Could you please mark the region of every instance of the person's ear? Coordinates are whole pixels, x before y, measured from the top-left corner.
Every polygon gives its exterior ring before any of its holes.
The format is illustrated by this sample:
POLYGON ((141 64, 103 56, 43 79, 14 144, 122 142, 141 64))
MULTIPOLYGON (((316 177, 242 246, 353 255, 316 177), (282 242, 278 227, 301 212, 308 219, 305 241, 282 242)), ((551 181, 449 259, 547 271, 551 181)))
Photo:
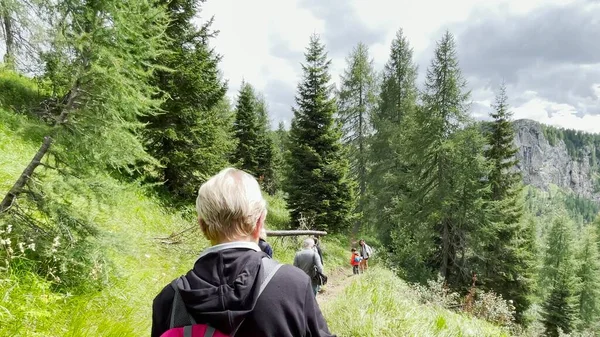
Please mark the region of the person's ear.
POLYGON ((198 222, 203 234, 205 237, 206 238, 210 240, 210 238, 208 236, 206 223, 199 217, 198 218, 198 222))
POLYGON ((259 217, 257 220, 257 222, 254 230, 252 233, 252 238, 257 241, 259 240, 260 234, 261 231, 265 224, 266 212, 263 212, 259 217))

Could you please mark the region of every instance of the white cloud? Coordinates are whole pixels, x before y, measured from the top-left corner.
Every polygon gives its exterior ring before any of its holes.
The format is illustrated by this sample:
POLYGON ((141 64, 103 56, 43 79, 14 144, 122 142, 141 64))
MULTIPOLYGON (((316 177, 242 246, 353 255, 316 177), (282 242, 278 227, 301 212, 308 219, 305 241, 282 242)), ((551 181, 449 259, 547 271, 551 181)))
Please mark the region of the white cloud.
POLYGON ((522 105, 512 109, 515 119, 520 119, 525 118, 534 120, 546 124, 565 128, 585 131, 590 132, 600 133, 600 115, 588 115, 578 116, 576 108, 570 105, 552 102, 536 97, 522 105))
MULTIPOLYGON (((303 6, 299 6, 300 0, 270 0, 256 1, 210 0, 203 5, 202 18, 215 17, 214 28, 220 30, 220 34, 211 44, 224 56, 220 66, 225 78, 229 80, 229 96, 235 99, 242 77, 259 90, 265 92, 274 122, 285 121, 288 126, 292 115, 291 108, 296 87, 301 75, 300 65, 292 58, 303 54, 312 33, 324 33, 325 23, 303 6)), ((452 24, 474 18, 472 13, 481 13, 481 18, 490 13, 528 13, 544 6, 570 3, 575 0, 464 0, 460 1, 422 0, 417 2, 409 0, 364 0, 347 2, 352 7, 361 23, 375 31, 381 31, 385 36, 369 46, 376 67, 380 69, 387 60, 390 44, 398 28, 402 28, 414 49, 416 60, 430 60, 434 42, 441 37, 441 32, 452 24)), ((534 119, 544 123, 583 130, 600 132, 600 116, 587 115, 577 116, 576 106, 555 103, 539 98, 537 93, 526 88, 519 88, 528 91, 510 93, 528 101, 514 108, 515 117, 534 119)), ((473 99, 483 108, 493 99, 493 92, 488 89, 473 88, 473 99)), ((332 66, 332 81, 338 83, 340 74, 346 64, 343 57, 335 57, 332 66)), ((593 88, 596 95, 600 98, 600 84, 593 88)), ((484 115, 481 110, 473 112, 479 119, 484 115)), ((350 52, 353 41, 349 41, 347 49, 342 54, 350 52)), ((426 64, 421 63, 420 74, 424 74, 426 64)))

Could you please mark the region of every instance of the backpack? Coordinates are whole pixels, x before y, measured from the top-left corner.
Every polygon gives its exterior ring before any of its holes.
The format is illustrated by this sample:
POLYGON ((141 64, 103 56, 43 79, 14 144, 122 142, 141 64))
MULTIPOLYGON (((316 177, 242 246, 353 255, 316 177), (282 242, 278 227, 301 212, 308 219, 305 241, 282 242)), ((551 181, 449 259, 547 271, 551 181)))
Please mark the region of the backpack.
MULTIPOLYGON (((161 337, 233 337, 244 322, 243 320, 230 336, 219 331, 207 324, 198 324, 188 312, 182 298, 177 285, 177 281, 184 277, 180 277, 171 283, 172 288, 175 290, 175 294, 171 311, 170 329, 162 334, 161 337)), ((263 257, 261 261, 262 269, 259 273, 260 289, 259 287, 258 298, 281 266, 282 265, 267 257, 263 257)))
POLYGON ((319 272, 317 266, 314 266, 314 274, 313 278, 316 282, 316 284, 322 286, 326 285, 328 280, 327 276, 319 272))

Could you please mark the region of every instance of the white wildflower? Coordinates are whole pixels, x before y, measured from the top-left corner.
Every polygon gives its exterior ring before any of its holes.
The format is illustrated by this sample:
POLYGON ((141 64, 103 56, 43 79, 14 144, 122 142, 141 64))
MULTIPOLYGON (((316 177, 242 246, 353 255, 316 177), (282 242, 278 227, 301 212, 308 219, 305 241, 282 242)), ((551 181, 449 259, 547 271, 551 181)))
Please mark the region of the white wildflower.
POLYGON ((60 237, 58 236, 54 238, 53 242, 52 247, 56 247, 60 246, 60 237))
POLYGON ((12 229, 12 225, 10 223, 7 227, 6 231, 8 232, 6 233, 11 233, 12 229))
POLYGON ((27 249, 32 250, 30 251, 35 251, 36 247, 35 243, 30 243, 27 247, 27 249))
POLYGON ((18 247, 21 253, 24 253, 25 251, 25 244, 23 242, 19 242, 18 245, 18 247))

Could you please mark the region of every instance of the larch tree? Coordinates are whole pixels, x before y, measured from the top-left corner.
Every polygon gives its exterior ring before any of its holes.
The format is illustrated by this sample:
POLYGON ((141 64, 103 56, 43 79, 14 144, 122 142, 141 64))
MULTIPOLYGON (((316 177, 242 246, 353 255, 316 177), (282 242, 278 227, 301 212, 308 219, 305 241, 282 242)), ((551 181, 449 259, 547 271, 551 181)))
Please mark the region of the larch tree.
POLYGON ((225 97, 227 86, 220 76, 218 66, 220 58, 209 45, 209 41, 216 36, 217 32, 211 30, 212 18, 198 27, 194 22, 200 11, 199 2, 192 0, 160 0, 159 4, 166 8, 170 21, 166 33, 168 40, 165 47, 171 52, 158 58, 158 62, 164 69, 156 72, 152 82, 166 95, 166 101, 160 106, 163 113, 142 119, 146 124, 146 148, 160 163, 156 179, 164 182, 169 194, 177 199, 186 200, 194 196, 200 184, 227 164, 230 154, 234 147, 232 132, 232 115, 225 97))
POLYGON ((383 241, 391 247, 390 230, 395 222, 390 217, 389 210, 393 208, 393 204, 406 192, 407 187, 405 182, 399 173, 406 170, 406 162, 400 146, 403 141, 402 134, 408 129, 404 123, 404 117, 414 112, 416 107, 417 93, 416 81, 417 73, 417 68, 413 61, 413 52, 408 41, 400 29, 391 45, 389 58, 384 67, 377 106, 372 112, 371 119, 373 134, 369 140, 370 156, 369 160, 370 170, 368 178, 369 198, 370 202, 366 214, 366 221, 373 223, 381 234, 383 241))
MULTIPOLYGON (((371 126, 370 117, 377 104, 377 88, 376 75, 373 65, 373 61, 369 57, 368 47, 360 42, 350 54, 346 61, 347 66, 340 78, 341 87, 338 93, 338 114, 343 133, 343 142, 347 147, 351 165, 351 170, 358 187, 357 196, 358 202, 357 214, 362 214, 366 200, 369 151, 368 142, 371 132, 371 126)), ((358 218, 355 223, 354 232, 358 232, 362 219, 358 218)))
POLYGON ((284 122, 280 121, 276 130, 272 131, 271 130, 274 147, 273 161, 274 167, 274 177, 275 185, 280 189, 284 189, 285 181, 285 173, 287 172, 286 161, 287 152, 288 132, 285 128, 284 122))
POLYGON ((0 213, 7 211, 17 202, 17 198, 31 186, 39 166, 59 168, 63 166, 76 172, 95 167, 126 169, 137 162, 153 160, 146 153, 137 134, 143 125, 137 121, 138 117, 158 112, 160 101, 153 98, 157 88, 148 83, 156 67, 154 60, 164 54, 164 30, 167 22, 162 10, 156 7, 154 2, 146 0, 102 0, 92 3, 85 1, 69 1, 53 8, 55 17, 66 19, 51 21, 57 23, 53 30, 57 33, 50 45, 49 54, 70 56, 61 58, 61 62, 54 65, 55 71, 49 75, 48 81, 55 81, 59 76, 61 84, 55 92, 58 103, 53 108, 49 132, 41 141, 39 149, 0 204, 0 213), (104 24, 107 17, 111 18, 112 25, 104 24))
POLYGON ((313 228, 338 232, 347 230, 351 220, 351 212, 354 206, 354 188, 349 171, 349 165, 341 141, 341 132, 334 119, 336 104, 330 84, 329 66, 331 62, 327 57, 325 47, 316 35, 310 37, 310 43, 305 54, 306 62, 302 65, 303 73, 302 80, 297 89, 296 102, 297 107, 293 109, 294 115, 289 135, 289 154, 287 158, 288 174, 286 180, 287 199, 293 221, 299 227, 302 218, 309 220, 307 224, 313 228))
POLYGON ((407 194, 398 198, 393 217, 397 225, 391 230, 398 258, 410 277, 422 280, 431 277, 436 271, 452 284, 458 285, 471 278, 468 255, 471 236, 483 219, 484 196, 486 185, 480 181, 486 174, 487 167, 483 155, 484 139, 469 117, 467 100, 470 94, 465 91, 466 83, 461 74, 456 54, 454 37, 447 31, 437 44, 432 62, 428 70, 422 99, 423 105, 404 117, 407 130, 401 147, 407 169, 404 174, 400 172, 399 177, 407 183, 407 194))
POLYGON ((276 175, 276 160, 275 147, 273 135, 271 131, 271 125, 269 117, 267 101, 260 93, 257 97, 257 104, 256 108, 258 127, 258 150, 257 154, 258 164, 257 178, 258 176, 265 191, 272 195, 276 192, 279 187, 276 175))

